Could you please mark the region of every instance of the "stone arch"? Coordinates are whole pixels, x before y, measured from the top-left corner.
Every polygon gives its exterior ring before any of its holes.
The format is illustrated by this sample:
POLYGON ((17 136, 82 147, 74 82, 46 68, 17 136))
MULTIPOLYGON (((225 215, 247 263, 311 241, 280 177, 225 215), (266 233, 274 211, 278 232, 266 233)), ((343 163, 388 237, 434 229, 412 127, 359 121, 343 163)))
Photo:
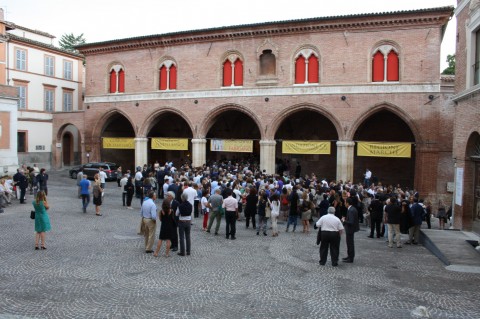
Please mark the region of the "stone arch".
POLYGON ((84 132, 75 124, 71 122, 64 122, 58 129, 56 133, 54 143, 55 151, 53 155, 55 157, 56 167, 63 167, 66 161, 65 154, 68 151, 68 155, 67 161, 69 165, 76 164, 81 164, 83 151, 84 137, 84 132), (64 137, 70 135, 70 145, 65 145, 64 141, 64 137), (61 145, 61 148, 57 147, 57 145, 61 145), (67 146, 69 150, 65 150, 67 146))
POLYGON ((147 136, 149 131, 151 130, 155 123, 158 117, 162 115, 167 113, 171 113, 180 116, 188 125, 192 133, 192 136, 195 136, 196 130, 196 126, 194 127, 188 116, 184 113, 178 109, 165 107, 162 107, 157 109, 146 117, 147 119, 139 129, 137 134, 140 136, 147 136))
POLYGON ((401 51, 401 47, 397 42, 390 40, 387 39, 376 42, 372 48, 370 54, 372 56, 379 50, 385 55, 387 55, 390 51, 392 48, 400 57, 401 51))
POLYGON ((251 109, 237 104, 227 104, 218 106, 211 110, 206 114, 197 131, 195 129, 195 138, 206 138, 208 132, 216 120, 219 115, 227 111, 238 111, 243 113, 250 117, 254 122, 257 126, 260 132, 261 139, 265 139, 265 131, 262 124, 260 120, 251 109))
POLYGON ((316 46, 309 44, 303 44, 296 49, 291 57, 291 73, 290 75, 292 83, 296 83, 297 71, 296 66, 297 60, 301 55, 307 61, 313 54, 318 60, 318 68, 316 68, 317 75, 318 77, 317 81, 311 83, 313 84, 317 84, 321 82, 322 74, 322 61, 320 51, 316 46))
POLYGON ((75 127, 79 132, 79 136, 81 141, 85 140, 84 139, 84 132, 77 127, 78 126, 71 122, 67 122, 63 124, 58 128, 56 136, 56 141, 57 143, 61 142, 62 137, 66 128, 71 125, 75 127))
POLYGON ((401 108, 393 104, 387 102, 383 102, 375 105, 362 114, 353 122, 354 124, 349 128, 345 126, 345 136, 346 140, 353 140, 355 134, 359 128, 368 118, 377 113, 381 111, 389 111, 397 116, 401 119, 406 123, 413 134, 415 138, 415 143, 420 145, 423 141, 419 128, 416 126, 414 121, 411 116, 407 113, 401 108))
POLYGON ((138 137, 138 128, 134 123, 132 119, 128 114, 117 108, 112 108, 114 109, 109 110, 106 112, 98 119, 94 125, 92 132, 92 137, 94 140, 100 138, 107 122, 108 122, 111 117, 117 114, 121 115, 127 119, 127 120, 131 125, 136 137, 138 137))
POLYGON ((306 103, 308 104, 301 104, 293 105, 285 109, 278 113, 276 117, 274 117, 270 124, 267 128, 265 135, 265 139, 273 139, 276 133, 283 121, 291 115, 297 112, 302 111, 312 111, 316 112, 330 120, 336 129, 339 140, 344 140, 344 131, 338 119, 329 111, 325 107, 317 105, 306 103))

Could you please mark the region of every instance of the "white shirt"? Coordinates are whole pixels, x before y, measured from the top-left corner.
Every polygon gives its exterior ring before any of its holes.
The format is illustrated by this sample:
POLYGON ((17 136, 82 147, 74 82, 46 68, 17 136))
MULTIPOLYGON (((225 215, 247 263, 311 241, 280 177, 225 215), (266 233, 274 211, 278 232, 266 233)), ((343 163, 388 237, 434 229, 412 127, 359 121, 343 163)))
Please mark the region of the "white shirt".
POLYGON ((367 170, 365 174, 365 178, 368 179, 370 179, 372 174, 371 171, 367 170))
POLYGON ((105 183, 105 180, 107 177, 106 173, 104 171, 100 171, 99 174, 100 178, 100 182, 103 183, 105 183))
POLYGON ((192 209, 194 205, 194 200, 196 196, 197 198, 197 192, 194 188, 190 187, 186 187, 188 188, 184 189, 183 193, 186 193, 188 195, 187 199, 192 205, 192 209))
POLYGON ((139 171, 137 171, 135 175, 135 180, 137 181, 141 181, 141 180, 143 177, 142 173, 139 171))
POLYGON ((329 213, 329 214, 322 216, 316 223, 317 227, 321 227, 322 232, 323 231, 340 231, 344 230, 344 227, 342 223, 339 218, 334 215, 329 213))
POLYGON ((127 184, 128 180, 127 177, 123 177, 120 181, 121 190, 124 192, 127 192, 124 190, 124 186, 127 184))
POLYGON ((209 208, 205 205, 208 203, 208 199, 204 196, 203 198, 202 196, 201 202, 201 206, 202 210, 206 210, 207 214, 209 212, 209 208))

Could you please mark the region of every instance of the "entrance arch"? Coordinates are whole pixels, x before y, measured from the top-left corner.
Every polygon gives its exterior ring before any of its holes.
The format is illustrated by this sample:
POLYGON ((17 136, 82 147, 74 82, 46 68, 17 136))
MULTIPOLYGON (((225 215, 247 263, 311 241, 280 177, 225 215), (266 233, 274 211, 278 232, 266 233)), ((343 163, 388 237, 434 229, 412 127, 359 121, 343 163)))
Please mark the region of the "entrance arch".
POLYGON ((155 115, 148 128, 146 136, 149 138, 148 145, 148 158, 150 163, 157 161, 162 165, 167 161, 171 161, 179 166, 186 162, 191 162, 192 147, 189 140, 188 146, 188 150, 184 151, 176 150, 162 150, 152 149, 152 142, 151 138, 186 138, 190 140, 193 136, 191 127, 182 115, 168 111, 155 115))
POLYGON ((81 155, 82 151, 81 146, 81 134, 78 128, 74 124, 68 123, 61 126, 57 133, 56 139, 56 143, 60 144, 61 146, 59 154, 59 163, 62 167, 65 166, 79 165, 82 161, 82 157, 81 155))
POLYGON ((223 160, 232 160, 249 159, 259 163, 260 146, 259 142, 262 137, 259 127, 257 119, 252 117, 251 115, 241 109, 231 108, 227 108, 226 110, 213 113, 206 124, 204 124, 207 142, 207 149, 206 156, 207 162, 223 160), (253 140, 253 153, 243 153, 225 152, 211 151, 211 139, 240 139, 253 140))
POLYGON ((415 176, 415 134, 405 120, 387 108, 381 108, 365 117, 357 126, 353 139, 354 141, 379 142, 405 142, 412 143, 412 154, 411 158, 393 158, 371 157, 357 156, 357 144, 355 145, 354 166, 354 181, 358 182, 363 181, 365 172, 367 168, 372 172, 372 182, 382 182, 383 185, 395 185, 399 184, 403 187, 413 188, 415 176))
POLYGON ((462 221, 463 229, 472 230, 478 234, 480 234, 480 134, 477 132, 473 132, 470 136, 466 145, 465 160, 465 165, 463 177, 463 208, 462 221))
POLYGON ((323 114, 316 110, 308 109, 301 109, 286 115, 278 125, 274 138, 277 142, 276 149, 276 172, 282 174, 285 169, 294 175, 297 162, 299 162, 301 167, 301 175, 315 173, 320 178, 326 178, 333 181, 336 177, 336 160, 337 154, 335 142, 339 139, 338 133, 335 124, 323 114), (323 155, 317 154, 313 155, 299 154, 282 154, 282 140, 322 141, 329 141, 331 152, 329 155, 323 155))
POLYGON ((135 138, 135 132, 129 120, 122 114, 118 112, 112 112, 105 120, 100 133, 100 159, 104 162, 113 162, 125 169, 133 169, 135 165, 135 149, 108 149, 104 148, 101 138, 105 137, 120 138, 135 138))

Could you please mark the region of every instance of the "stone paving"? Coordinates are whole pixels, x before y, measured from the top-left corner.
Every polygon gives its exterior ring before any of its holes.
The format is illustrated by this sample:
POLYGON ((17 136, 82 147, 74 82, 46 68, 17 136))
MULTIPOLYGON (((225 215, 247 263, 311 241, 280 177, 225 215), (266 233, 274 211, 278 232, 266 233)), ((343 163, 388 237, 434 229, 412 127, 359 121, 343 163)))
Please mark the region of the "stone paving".
MULTIPOLYGON (((316 233, 285 233, 283 224, 278 238, 258 236, 252 229, 245 229, 244 223, 237 224, 237 240, 233 241, 201 231, 201 219, 195 219, 192 231, 192 256, 155 257, 144 253, 143 238, 136 234, 140 218, 138 213, 139 201, 134 199, 135 211, 122 208, 120 191, 113 182, 108 183, 101 217, 95 217, 93 205, 85 215, 81 210, 81 200, 77 199, 75 182, 64 172, 50 172, 49 197, 52 231, 47 234, 47 251, 34 251, 34 223, 29 219, 30 205, 15 204, 0 215, 0 318, 268 318, 416 318, 414 311, 418 306, 425 306, 431 318, 480 318, 480 275, 448 271, 440 261, 422 246, 405 246, 401 249, 387 247, 383 239, 369 239, 364 229, 356 234, 356 258, 354 264, 341 264, 337 267, 318 265, 318 248, 315 243, 316 233)), ((345 241, 342 237, 341 256, 345 256, 345 241)), ((219 234, 224 234, 224 220, 219 234)))

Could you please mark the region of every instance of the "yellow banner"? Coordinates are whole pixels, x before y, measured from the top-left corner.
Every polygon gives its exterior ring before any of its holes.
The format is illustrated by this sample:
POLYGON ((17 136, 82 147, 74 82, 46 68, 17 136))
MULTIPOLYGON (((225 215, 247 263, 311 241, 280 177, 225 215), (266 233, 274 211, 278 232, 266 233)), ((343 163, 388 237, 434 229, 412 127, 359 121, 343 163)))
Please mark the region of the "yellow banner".
POLYGON ((411 158, 411 143, 393 143, 371 142, 357 142, 357 156, 382 157, 411 158))
POLYGON ((188 150, 188 139, 186 138, 152 138, 151 141, 151 149, 168 150, 188 150))
POLYGON ((134 140, 134 138, 110 138, 104 137, 103 140, 103 148, 108 149, 135 149, 134 140))
POLYGON ((253 141, 251 140, 228 140, 212 139, 210 145, 210 147, 211 151, 232 152, 243 152, 252 153, 253 151, 253 141))
POLYGON ((293 141, 282 141, 282 154, 320 154, 327 155, 331 154, 331 141, 297 141, 291 140, 293 141))

